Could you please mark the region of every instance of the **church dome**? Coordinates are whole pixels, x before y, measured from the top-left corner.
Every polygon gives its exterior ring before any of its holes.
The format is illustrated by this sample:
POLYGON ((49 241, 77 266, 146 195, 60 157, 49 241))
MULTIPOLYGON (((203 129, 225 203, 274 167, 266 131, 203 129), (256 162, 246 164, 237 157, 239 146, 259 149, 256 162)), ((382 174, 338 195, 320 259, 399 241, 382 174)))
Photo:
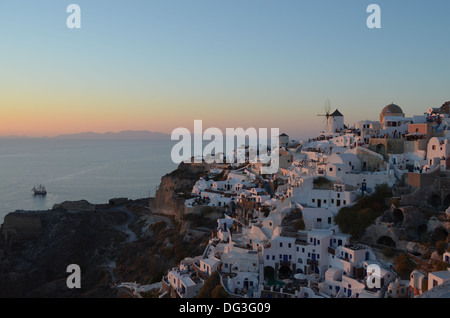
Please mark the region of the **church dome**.
POLYGON ((393 114, 403 114, 403 112, 401 108, 399 106, 392 103, 393 104, 388 105, 385 107, 383 109, 381 113, 384 116, 389 116, 393 114))

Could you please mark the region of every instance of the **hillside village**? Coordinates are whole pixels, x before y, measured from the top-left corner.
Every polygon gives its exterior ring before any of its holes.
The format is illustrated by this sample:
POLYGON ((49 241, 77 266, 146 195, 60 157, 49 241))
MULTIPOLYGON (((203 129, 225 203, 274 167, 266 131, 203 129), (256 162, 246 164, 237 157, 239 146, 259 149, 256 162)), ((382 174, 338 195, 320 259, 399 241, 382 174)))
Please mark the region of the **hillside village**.
POLYGON ((450 224, 450 132, 449 101, 441 107, 426 109, 426 114, 407 117, 401 107, 392 103, 382 109, 378 121, 360 121, 349 127, 344 124, 344 115, 338 110, 326 113, 327 129, 316 138, 305 141, 293 141, 285 134, 280 135, 280 169, 275 175, 261 175, 261 164, 215 164, 206 175, 197 181, 185 203, 185 209, 192 212, 208 207, 223 211, 223 217, 218 219, 215 229, 203 254, 186 258, 162 278, 160 297, 192 298, 198 295, 208 279, 217 274, 224 295, 235 297, 267 298, 379 298, 422 297, 438 286, 447 285, 447 297, 450 293, 450 253, 448 248, 450 224), (371 217, 369 223, 359 224, 365 214, 371 217))

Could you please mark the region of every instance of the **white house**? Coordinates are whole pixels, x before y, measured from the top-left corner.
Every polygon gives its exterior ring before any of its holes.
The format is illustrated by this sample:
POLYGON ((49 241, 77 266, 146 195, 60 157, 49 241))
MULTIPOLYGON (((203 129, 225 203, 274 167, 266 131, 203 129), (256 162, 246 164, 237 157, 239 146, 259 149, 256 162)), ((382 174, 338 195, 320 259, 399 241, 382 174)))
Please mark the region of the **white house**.
POLYGON ((213 183, 213 180, 208 180, 208 181, 202 178, 197 181, 192 190, 192 194, 194 194, 198 195, 203 191, 211 187, 213 183))
POLYGON ((450 280, 450 268, 446 269, 448 270, 434 272, 430 272, 428 275, 428 290, 430 290, 435 287, 441 285, 445 282, 450 280))
POLYGON ((329 155, 325 170, 325 174, 326 176, 335 180, 343 177, 347 173, 357 173, 362 171, 361 161, 355 154, 351 153, 346 153, 336 154, 329 155))
POLYGON ((365 285, 360 282, 357 280, 351 277, 347 276, 343 275, 345 276, 342 276, 342 284, 341 282, 342 287, 343 295, 348 298, 358 298, 361 293, 365 290, 365 285))
POLYGON ((356 146, 359 141, 360 143, 361 137, 354 134, 351 134, 347 133, 347 134, 332 138, 330 141, 336 147, 348 148, 356 146))
POLYGON ((171 286, 177 293, 180 298, 194 298, 198 293, 203 285, 204 281, 199 278, 195 280, 192 278, 190 273, 186 270, 176 269, 176 268, 168 272, 167 281, 171 286))
POLYGON ((245 272, 258 272, 259 269, 258 264, 258 255, 254 251, 234 246, 232 240, 230 240, 230 244, 225 248, 224 252, 221 256, 222 266, 222 272, 230 273, 245 272))
POLYGON ((210 258, 202 259, 200 261, 200 270, 204 273, 210 276, 213 272, 217 270, 219 265, 220 265, 220 260, 214 257, 208 257, 210 258))
POLYGON ((411 295, 416 296, 420 295, 427 290, 428 286, 427 285, 427 275, 420 271, 416 269, 411 272, 410 277, 409 287, 411 295))
POLYGON ((409 281, 407 280, 401 280, 400 277, 389 283, 387 290, 388 297, 393 298, 404 298, 409 297, 409 281))
POLYGON ((213 190, 222 191, 234 191, 235 187, 235 183, 236 184, 242 180, 234 179, 228 179, 224 181, 214 181, 211 186, 211 187, 213 190))
POLYGON ((336 297, 341 290, 342 286, 342 282, 343 270, 341 269, 333 268, 329 268, 325 273, 325 278, 324 282, 319 285, 319 288, 320 292, 333 297, 336 297))
POLYGON ((330 251, 329 260, 329 265, 335 268, 342 269, 344 274, 344 275, 353 276, 354 268, 364 268, 365 262, 371 260, 376 260, 375 255, 372 250, 368 247, 357 245, 351 246, 339 246, 333 250, 330 251))
POLYGON ((430 166, 435 166, 441 164, 441 159, 445 162, 450 155, 450 147, 449 138, 443 137, 434 137, 429 140, 427 148, 427 161, 430 166))
POLYGON ((305 224, 305 230, 320 229, 327 229, 333 227, 333 219, 334 215, 329 209, 323 208, 315 208, 301 207, 303 217, 305 224))
POLYGON ((279 146, 282 147, 288 147, 290 141, 289 140, 289 136, 287 134, 283 133, 279 136, 279 146))
POLYGON ((243 295, 249 295, 251 298, 254 293, 258 291, 259 279, 259 274, 252 272, 239 272, 234 275, 228 276, 224 282, 228 290, 232 293, 243 295))
POLYGON ((335 183, 333 189, 311 189, 310 192, 308 205, 312 207, 321 208, 319 207, 332 208, 341 208, 341 207, 352 203, 356 200, 357 196, 357 192, 354 190, 349 191, 345 189, 345 185, 343 184, 335 183))
POLYGON ((443 255, 443 261, 447 263, 448 264, 450 264, 450 252, 448 251, 446 251, 443 255))
POLYGON ((233 227, 234 219, 225 215, 225 218, 219 219, 218 218, 216 228, 217 234, 217 238, 224 242, 228 242, 230 238, 230 234, 229 230, 233 227))

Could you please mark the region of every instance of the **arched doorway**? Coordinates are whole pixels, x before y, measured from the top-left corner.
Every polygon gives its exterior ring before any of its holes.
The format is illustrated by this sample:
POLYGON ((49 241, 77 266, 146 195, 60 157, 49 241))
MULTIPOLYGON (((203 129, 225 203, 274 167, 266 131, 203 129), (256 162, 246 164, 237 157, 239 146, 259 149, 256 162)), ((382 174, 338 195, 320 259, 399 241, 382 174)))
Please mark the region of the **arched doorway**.
POLYGON ((394 223, 402 223, 404 219, 404 215, 402 210, 400 209, 395 209, 393 212, 393 219, 394 223))
POLYGON ((437 207, 441 206, 441 199, 439 195, 435 193, 435 194, 432 195, 429 200, 430 205, 431 205, 436 208, 439 208, 437 207))
POLYGON ((279 275, 279 279, 286 279, 291 277, 292 275, 292 271, 290 267, 286 266, 281 266, 278 273, 279 275))
POLYGON ((396 247, 396 243, 395 242, 391 237, 387 236, 382 236, 377 240, 377 244, 395 248, 396 247))
POLYGON ((378 144, 376 147, 376 152, 380 154, 384 154, 386 153, 386 149, 384 145, 382 144, 378 144))

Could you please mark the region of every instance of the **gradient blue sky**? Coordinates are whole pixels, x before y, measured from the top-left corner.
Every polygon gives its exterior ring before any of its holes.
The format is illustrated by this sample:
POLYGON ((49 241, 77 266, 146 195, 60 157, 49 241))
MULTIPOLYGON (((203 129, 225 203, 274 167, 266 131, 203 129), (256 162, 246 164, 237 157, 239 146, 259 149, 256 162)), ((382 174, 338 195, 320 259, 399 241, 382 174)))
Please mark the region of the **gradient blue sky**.
POLYGON ((129 1, 96 0, 0 0, 1 57, 0 62, 0 116, 4 122, 0 128, 0 135, 24 134, 37 136, 86 131, 118 131, 128 129, 144 129, 169 133, 178 126, 193 129, 193 119, 203 119, 203 127, 254 127, 279 128, 295 138, 314 135, 325 127, 323 119, 315 115, 322 113, 327 99, 344 114, 346 125, 365 119, 378 120, 381 109, 392 101, 401 106, 407 116, 423 113, 429 107, 438 107, 450 98, 450 0, 392 0, 388 1, 340 0, 136 0, 129 1), (66 28, 66 7, 72 3, 80 4, 82 27, 79 31, 66 28), (378 4, 382 11, 382 29, 368 29, 366 7, 372 3, 378 4))

